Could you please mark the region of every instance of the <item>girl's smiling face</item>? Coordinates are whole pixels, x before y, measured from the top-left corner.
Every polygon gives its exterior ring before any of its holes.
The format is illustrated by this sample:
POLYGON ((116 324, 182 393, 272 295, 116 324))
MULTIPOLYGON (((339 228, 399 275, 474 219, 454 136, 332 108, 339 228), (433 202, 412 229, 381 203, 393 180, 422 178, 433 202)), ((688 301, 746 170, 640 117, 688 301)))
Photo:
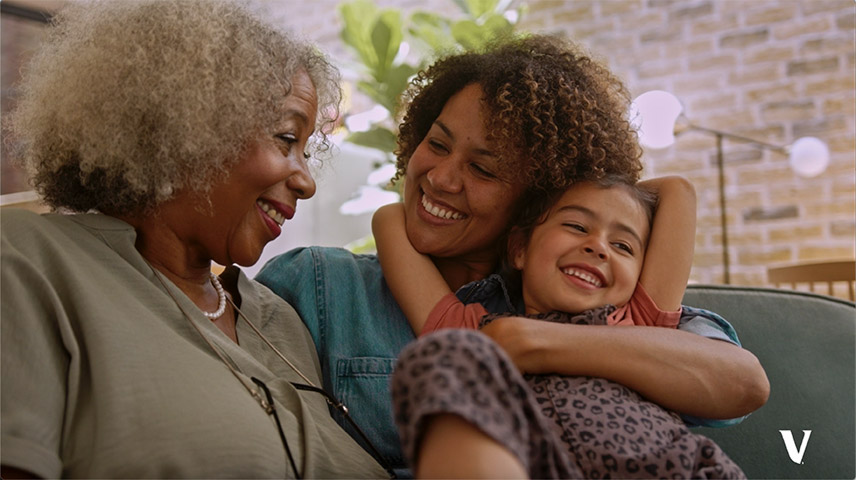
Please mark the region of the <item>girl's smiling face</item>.
POLYGON ((522 270, 523 295, 527 314, 553 312, 578 313, 609 304, 621 307, 628 302, 634 292, 642 268, 649 229, 648 215, 638 200, 622 184, 604 188, 588 182, 573 185, 549 211, 544 222, 535 226, 527 243, 514 252, 513 261, 515 268, 522 270))

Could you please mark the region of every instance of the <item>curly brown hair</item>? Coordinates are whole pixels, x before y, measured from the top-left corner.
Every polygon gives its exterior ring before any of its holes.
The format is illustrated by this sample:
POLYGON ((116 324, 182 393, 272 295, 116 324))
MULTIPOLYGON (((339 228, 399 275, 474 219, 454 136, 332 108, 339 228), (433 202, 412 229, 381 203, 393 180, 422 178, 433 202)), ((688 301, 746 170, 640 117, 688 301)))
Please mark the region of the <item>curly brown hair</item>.
POLYGON ((468 85, 479 84, 484 91, 483 105, 488 139, 506 171, 511 171, 529 189, 551 192, 564 189, 574 182, 597 179, 606 175, 620 176, 629 184, 637 181, 642 170, 641 153, 635 130, 630 125, 628 116, 630 97, 622 82, 605 67, 593 59, 574 43, 552 35, 530 35, 522 37, 499 40, 484 50, 446 56, 419 73, 404 96, 405 109, 398 139, 396 180, 404 175, 409 160, 450 97, 468 85))
MULTIPOLYGON (((341 95, 338 70, 311 45, 265 23, 238 2, 218 0, 124 0, 68 4, 55 18, 49 36, 23 74, 19 103, 7 126, 15 142, 16 160, 27 168, 32 184, 49 205, 79 211, 98 209, 108 213, 136 214, 149 212, 184 188, 205 194, 214 180, 227 174, 250 142, 271 132, 283 116, 284 101, 291 88, 290 80, 300 69, 307 71, 315 86, 319 101, 318 128, 335 120, 341 95)), ((323 150, 330 144, 322 131, 315 140, 313 148, 323 150)))

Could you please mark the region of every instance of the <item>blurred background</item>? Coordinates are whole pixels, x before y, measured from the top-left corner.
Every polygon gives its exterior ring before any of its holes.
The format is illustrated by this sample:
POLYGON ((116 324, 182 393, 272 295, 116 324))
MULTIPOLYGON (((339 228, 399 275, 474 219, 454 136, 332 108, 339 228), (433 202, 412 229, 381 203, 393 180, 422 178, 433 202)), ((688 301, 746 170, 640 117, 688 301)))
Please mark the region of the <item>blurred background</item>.
MULTIPOLYGON (((856 247, 856 5, 853 0, 364 0, 255 0, 248 4, 268 18, 313 41, 328 52, 344 73, 346 98, 334 156, 317 169, 318 192, 314 198, 302 203, 278 240, 267 247, 259 264, 246 270, 252 275, 271 256, 300 245, 344 246, 356 251, 371 252, 370 217, 375 207, 398 199, 396 188, 387 185, 395 127, 393 115, 395 96, 419 67, 431 62, 437 51, 477 46, 493 33, 508 31, 554 33, 576 40, 624 80, 633 98, 652 90, 668 92, 680 103, 679 133, 669 145, 645 149, 645 176, 682 175, 694 182, 698 196, 698 230, 691 282, 768 286, 774 282, 769 269, 793 265, 844 261, 845 276, 852 276, 856 247), (803 137, 817 138, 826 148, 824 159, 809 159, 809 172, 792 163, 789 146, 803 137)), ((2 5, 2 100, 0 115, 15 106, 15 85, 20 67, 48 29, 45 20, 68 0, 3 0, 2 5)), ((18 204, 40 208, 23 175, 10 165, 4 142, 0 191, 3 205, 18 204)), ((846 282, 831 291, 835 296, 850 296, 846 282)))

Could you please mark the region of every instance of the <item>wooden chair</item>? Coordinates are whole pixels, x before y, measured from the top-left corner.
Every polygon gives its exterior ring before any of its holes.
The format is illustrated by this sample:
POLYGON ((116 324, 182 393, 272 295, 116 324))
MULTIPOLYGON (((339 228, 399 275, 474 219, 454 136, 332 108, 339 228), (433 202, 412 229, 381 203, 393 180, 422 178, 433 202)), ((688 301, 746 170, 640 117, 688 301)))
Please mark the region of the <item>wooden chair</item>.
POLYGON ((850 301, 856 300, 856 295, 853 290, 856 286, 856 261, 852 260, 840 261, 773 267, 767 268, 768 281, 778 287, 782 284, 788 284, 795 290, 797 284, 808 284, 811 292, 815 292, 815 284, 826 284, 828 295, 834 296, 833 286, 835 282, 847 282, 850 301))

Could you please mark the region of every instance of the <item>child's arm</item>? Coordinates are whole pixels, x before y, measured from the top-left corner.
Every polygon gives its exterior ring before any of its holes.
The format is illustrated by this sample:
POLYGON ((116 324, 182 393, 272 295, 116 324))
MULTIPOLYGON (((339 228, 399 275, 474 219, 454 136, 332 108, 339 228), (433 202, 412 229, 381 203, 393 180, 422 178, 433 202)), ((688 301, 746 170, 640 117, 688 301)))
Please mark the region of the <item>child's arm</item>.
POLYGON ((437 303, 452 291, 430 258, 415 250, 407 237, 403 204, 397 203, 384 206, 376 211, 372 220, 372 228, 377 248, 378 258, 386 281, 392 293, 416 334, 421 332, 429 314, 437 303))
MULTIPOLYGON (((712 419, 734 418, 748 414, 764 404, 769 396, 769 382, 762 366, 751 352, 730 343, 675 329, 655 328, 617 328, 610 326, 568 325, 517 317, 498 318, 481 330, 499 344, 523 373, 554 373, 603 377, 625 385, 654 402, 683 414, 712 419)), ((661 310, 676 310, 680 304, 691 266, 695 232, 695 193, 691 183, 679 177, 650 179, 643 184, 658 191, 661 203, 655 215, 640 282, 661 310)))
POLYGON ((641 182, 642 186, 656 191, 659 198, 639 281, 660 310, 675 311, 680 307, 689 277, 693 258, 696 229, 696 198, 694 186, 686 179, 676 176, 654 178, 641 182))

